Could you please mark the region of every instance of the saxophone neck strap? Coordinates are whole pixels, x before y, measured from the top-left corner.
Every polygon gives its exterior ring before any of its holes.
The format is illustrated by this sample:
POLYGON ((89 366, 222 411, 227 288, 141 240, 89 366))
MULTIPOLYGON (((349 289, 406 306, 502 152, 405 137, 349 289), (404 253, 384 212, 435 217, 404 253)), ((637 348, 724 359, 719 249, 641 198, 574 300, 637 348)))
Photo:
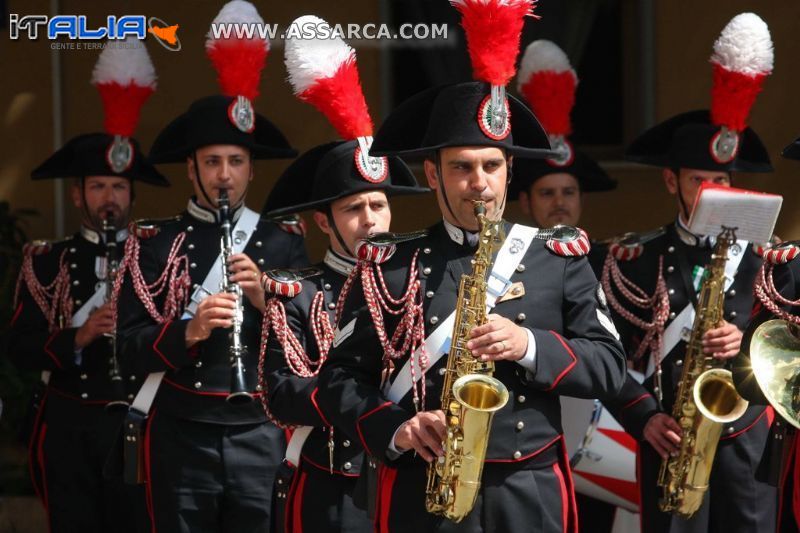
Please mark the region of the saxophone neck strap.
MULTIPOLYGON (((511 285, 510 278, 517 267, 525 256, 530 245, 538 233, 538 229, 516 223, 509 232, 494 261, 487 285, 487 312, 494 308, 497 299, 505 293, 511 285)), ((408 393, 416 380, 420 379, 423 374, 417 371, 412 379, 411 365, 412 357, 418 364, 423 348, 429 357, 428 368, 433 368, 443 356, 449 353, 455 319, 455 309, 437 327, 425 340, 424 344, 409 357, 391 384, 384 388, 385 395, 391 402, 398 403, 408 393)))

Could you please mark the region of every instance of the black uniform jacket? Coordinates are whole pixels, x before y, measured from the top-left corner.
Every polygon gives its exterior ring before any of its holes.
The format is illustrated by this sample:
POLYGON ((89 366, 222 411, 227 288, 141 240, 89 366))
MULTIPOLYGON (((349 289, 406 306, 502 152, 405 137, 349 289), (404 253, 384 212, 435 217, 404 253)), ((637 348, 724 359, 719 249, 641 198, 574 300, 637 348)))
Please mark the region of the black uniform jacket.
MULTIPOLYGON (((125 281, 120 298, 119 324, 122 337, 122 355, 140 374, 167 371, 152 408, 180 418, 223 424, 242 424, 265 421, 265 415, 258 401, 243 405, 233 405, 225 401, 231 387, 230 330, 216 328, 207 340, 197 343, 190 349, 186 348, 185 332, 189 319, 179 316, 161 325, 151 317, 138 297, 128 276, 125 281)), ((201 285, 220 252, 220 226, 215 220, 215 214, 190 201, 188 209, 175 218, 160 222, 157 235, 141 239, 139 263, 145 281, 151 285, 165 269, 170 250, 179 234, 186 233, 178 255, 186 254, 191 284, 188 290, 191 294, 201 285)), ((280 228, 277 224, 261 219, 243 251, 262 269, 304 266, 307 262, 303 239, 280 228)), ((258 349, 260 340, 261 313, 244 297, 244 316, 241 341, 248 349, 244 359, 246 383, 249 391, 256 394, 258 349)), ((163 309, 165 290, 155 300, 159 310, 163 309)), ((235 224, 241 210, 232 213, 235 224)))
MULTIPOLYGON (((111 350, 109 337, 100 337, 79 352, 75 349, 75 338, 78 328, 67 326, 69 317, 63 317, 61 323, 65 326, 50 333, 47 319, 31 294, 24 280, 20 286, 19 300, 10 326, 8 354, 20 368, 50 371, 48 401, 51 410, 58 406, 64 409, 74 409, 84 405, 103 405, 114 399, 108 373, 111 350)), ((105 274, 104 263, 106 248, 99 233, 84 227, 81 231, 66 239, 52 244, 48 252, 33 254, 33 270, 40 284, 47 286, 56 278, 62 261, 66 264, 69 277, 69 297, 73 302, 72 314, 78 311, 94 294, 97 289, 105 290, 105 274)), ((141 384, 141 374, 122 368, 126 395, 131 398, 141 384)), ((118 232, 118 240, 123 241, 128 232, 118 232)), ((122 242, 118 246, 121 255, 122 242)))
MULTIPOLYGON (((769 404, 756 379, 751 366, 750 354, 752 337, 758 326, 768 320, 776 318, 757 298, 754 303, 751 320, 745 332, 740 352, 733 364, 733 377, 738 392, 753 405, 765 406, 769 404)), ((795 452, 794 443, 797 431, 795 427, 783 420, 780 416, 776 416, 771 430, 771 442, 768 452, 770 479, 783 490, 783 483, 795 452)), ((774 286, 786 300, 797 300, 800 296, 800 261, 794 260, 788 263, 776 266, 773 273, 774 286)), ((800 315, 800 308, 780 306, 785 310, 795 315, 800 315)))
MULTIPOLYGON (((509 402, 495 415, 486 458, 489 462, 531 464, 526 461, 559 440, 562 434, 559 394, 587 398, 614 394, 622 384, 625 374, 625 357, 598 290, 599 285, 585 257, 561 257, 550 251, 542 240, 534 240, 509 280, 523 284, 525 293, 498 303, 493 311, 532 331, 536 344, 535 367, 532 373, 516 362, 502 361, 496 364, 495 376, 506 385, 510 394, 509 402)), ((369 453, 384 461, 397 428, 416 413, 410 391, 397 403, 390 402, 381 390, 382 349, 363 299, 361 285, 356 283, 339 327, 345 331, 350 320, 356 320, 352 335, 337 338, 319 377, 319 396, 323 412, 328 420, 348 433, 350 439, 358 439, 369 453)), ((399 244, 393 257, 381 266, 389 291, 396 297, 405 291, 409 269, 414 252, 419 250, 418 263, 427 335, 455 309, 460 276, 471 271, 470 261, 476 249, 457 243, 442 222, 430 228, 426 237, 399 244)), ((439 410, 443 376, 438 372, 448 364, 446 354, 425 373, 426 402, 424 410, 439 410)), ((408 354, 395 364, 392 379, 398 374, 408 354)), ((395 329, 397 318, 387 316, 389 334, 395 329)), ((423 460, 404 453, 401 461, 423 460)))
MULTIPOLYGON (((286 363, 283 349, 272 334, 269 342, 266 362, 267 374, 267 391, 271 413, 280 421, 287 424, 314 426, 302 449, 302 458, 305 464, 336 474, 347 476, 358 476, 364 452, 357 440, 352 440, 345 434, 334 430, 332 460, 330 455, 329 442, 330 423, 323 415, 318 403, 318 379, 314 377, 306 378, 298 376, 290 370, 286 363)), ((316 265, 320 274, 303 280, 301 292, 292 298, 282 298, 287 318, 287 325, 303 346, 309 359, 319 361, 319 349, 309 318, 312 301, 319 292, 324 293, 324 306, 333 325, 337 298, 353 264, 329 251, 324 262, 316 265)))
MULTIPOLYGON (((663 226, 663 234, 645 243, 643 253, 637 258, 630 261, 619 261, 621 273, 649 294, 653 294, 656 285, 659 260, 663 256, 663 272, 669 295, 670 313, 665 328, 669 327, 671 322, 685 307, 691 301, 696 303, 696 295, 692 283, 694 266, 704 267, 710 263, 712 247, 708 242, 699 242, 697 238, 676 223, 663 226)), ((661 411, 656 400, 653 375, 640 385, 629 374, 619 395, 603 399, 604 404, 629 433, 639 440, 643 439, 643 430, 650 417, 661 411)), ((732 283, 725 294, 724 319, 743 330, 747 324, 753 302, 752 288, 756 274, 763 260, 755 252, 751 244, 744 248, 735 246, 732 251, 744 254, 732 283)), ((681 339, 662 361, 663 411, 671 414, 676 390, 682 374, 686 343, 681 339)), ((748 430, 765 414, 764 407, 751 405, 743 416, 723 429, 722 439, 731 438, 748 430)), ((614 312, 614 322, 618 327, 628 354, 634 353, 643 333, 614 312)), ((652 317, 639 313, 640 317, 649 321, 652 317)), ((629 310, 634 311, 633 306, 626 306, 629 310)))

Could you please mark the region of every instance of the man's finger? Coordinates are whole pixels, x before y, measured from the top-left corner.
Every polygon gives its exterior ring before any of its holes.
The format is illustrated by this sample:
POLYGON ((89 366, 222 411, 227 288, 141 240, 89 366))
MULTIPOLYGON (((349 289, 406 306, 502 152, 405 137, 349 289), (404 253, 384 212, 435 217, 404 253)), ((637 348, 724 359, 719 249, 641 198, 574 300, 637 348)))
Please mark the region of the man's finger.
POLYGON ((433 454, 416 435, 412 431, 411 442, 412 448, 427 462, 431 462, 434 458, 433 454))

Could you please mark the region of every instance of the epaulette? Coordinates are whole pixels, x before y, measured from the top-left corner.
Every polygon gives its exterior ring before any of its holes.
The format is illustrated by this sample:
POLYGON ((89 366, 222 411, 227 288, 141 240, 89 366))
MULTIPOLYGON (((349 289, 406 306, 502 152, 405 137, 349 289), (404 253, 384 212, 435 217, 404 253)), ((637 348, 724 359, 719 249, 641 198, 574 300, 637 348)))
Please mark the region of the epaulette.
POLYGON ((359 259, 379 264, 384 262, 390 258, 394 253, 398 244, 422 238, 428 235, 428 230, 420 230, 406 233, 383 232, 374 234, 360 241, 356 245, 356 255, 359 259))
POLYGON ((292 234, 294 234, 305 237, 306 233, 306 224, 301 216, 295 214, 273 219, 271 220, 283 231, 292 234))
POLYGON ((766 252, 782 242, 782 240, 777 235, 773 234, 769 241, 765 243, 759 243, 761 244, 753 243, 752 246, 753 252, 758 256, 763 258, 766 252))
POLYGON ((262 288, 268 295, 283 296, 291 298, 299 294, 302 290, 302 281, 314 277, 321 275, 324 271, 320 268, 316 267, 309 267, 300 269, 272 269, 263 273, 261 279, 262 288))
POLYGON ((148 239, 153 237, 158 234, 163 226, 181 220, 180 216, 158 219, 140 219, 133 221, 129 224, 129 232, 135 235, 140 239, 148 239))
POLYGON ((552 252, 557 255, 565 257, 579 257, 587 255, 591 247, 588 235, 583 229, 572 226, 562 225, 558 225, 552 228, 540 229, 537 233, 535 238, 546 241, 545 246, 552 252))
POLYGON ((796 258, 800 253, 800 241, 786 241, 775 245, 764 250, 762 255, 765 262, 775 265, 784 264, 789 262, 796 258))
POLYGON ((636 259, 643 253, 645 244, 663 235, 667 232, 663 226, 657 229, 646 233, 636 233, 630 232, 611 239, 609 243, 609 252, 617 261, 631 261, 636 259))
POLYGON ((23 245, 23 255, 31 255, 29 256, 41 255, 49 252, 53 247, 53 242, 46 240, 34 240, 27 243, 23 245))

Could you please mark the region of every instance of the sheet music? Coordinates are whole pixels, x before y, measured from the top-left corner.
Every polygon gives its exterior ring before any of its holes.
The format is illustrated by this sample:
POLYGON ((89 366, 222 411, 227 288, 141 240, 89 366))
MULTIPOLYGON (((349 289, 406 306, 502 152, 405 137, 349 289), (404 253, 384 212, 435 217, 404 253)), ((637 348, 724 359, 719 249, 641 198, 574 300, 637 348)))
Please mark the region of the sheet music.
POLYGON ((736 238, 759 244, 768 242, 772 235, 782 204, 783 196, 740 189, 704 185, 699 191, 689 223, 690 232, 700 235, 718 235, 722 230, 722 226, 736 228, 736 238))

